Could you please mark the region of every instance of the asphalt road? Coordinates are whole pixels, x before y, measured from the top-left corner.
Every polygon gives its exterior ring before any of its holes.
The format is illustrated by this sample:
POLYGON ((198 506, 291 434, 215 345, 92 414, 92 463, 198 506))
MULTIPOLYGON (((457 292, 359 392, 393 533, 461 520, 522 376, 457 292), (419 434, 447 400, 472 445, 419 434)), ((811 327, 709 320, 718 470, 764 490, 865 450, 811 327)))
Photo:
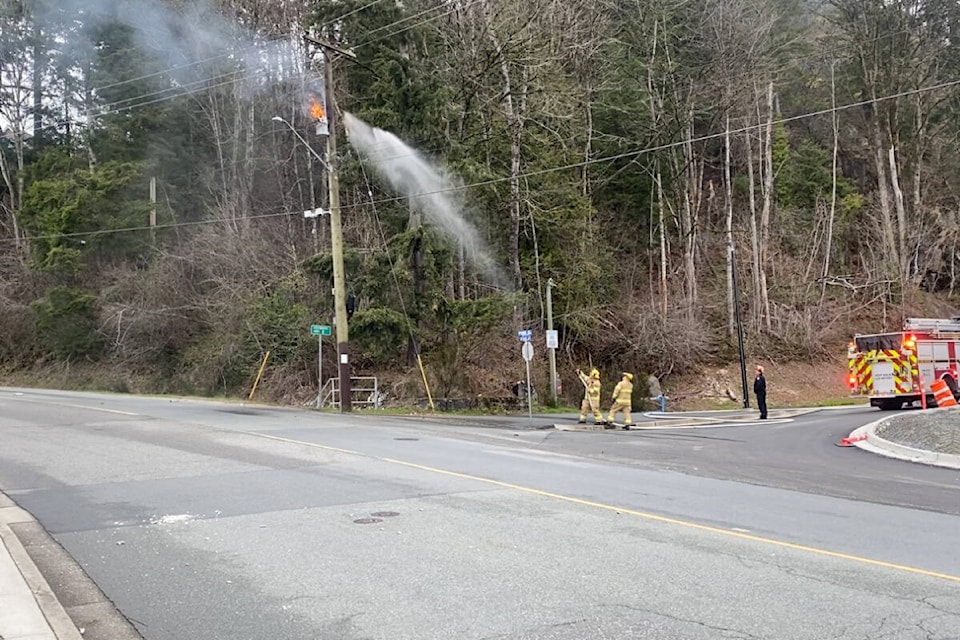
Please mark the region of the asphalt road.
MULTIPOLYGON (((127 396, 0 390, 0 488, 31 513, 147 639, 557 639, 843 638, 954 639, 960 637, 960 472, 900 462, 833 445, 850 430, 880 415, 864 409, 816 412, 789 421, 705 429, 587 433, 548 431, 500 422, 498 428, 432 420, 329 415, 306 411, 127 396)), ((46 571, 67 572, 49 561, 46 571)))

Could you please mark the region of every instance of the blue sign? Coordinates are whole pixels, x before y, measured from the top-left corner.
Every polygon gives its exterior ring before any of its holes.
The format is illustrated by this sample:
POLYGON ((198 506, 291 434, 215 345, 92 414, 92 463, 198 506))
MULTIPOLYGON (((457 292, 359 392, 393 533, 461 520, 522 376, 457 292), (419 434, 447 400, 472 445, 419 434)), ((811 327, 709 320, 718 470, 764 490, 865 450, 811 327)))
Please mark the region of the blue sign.
POLYGON ((522 342, 532 342, 532 330, 528 329, 518 331, 518 339, 522 342))

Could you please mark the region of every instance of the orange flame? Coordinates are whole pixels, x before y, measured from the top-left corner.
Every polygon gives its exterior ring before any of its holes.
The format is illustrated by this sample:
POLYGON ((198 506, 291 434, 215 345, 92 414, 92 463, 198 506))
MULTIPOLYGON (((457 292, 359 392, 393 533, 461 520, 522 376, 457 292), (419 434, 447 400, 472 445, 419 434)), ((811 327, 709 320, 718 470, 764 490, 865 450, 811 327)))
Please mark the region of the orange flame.
POLYGON ((323 106, 314 96, 310 96, 310 113, 311 117, 315 120, 323 120, 325 117, 325 111, 323 106))

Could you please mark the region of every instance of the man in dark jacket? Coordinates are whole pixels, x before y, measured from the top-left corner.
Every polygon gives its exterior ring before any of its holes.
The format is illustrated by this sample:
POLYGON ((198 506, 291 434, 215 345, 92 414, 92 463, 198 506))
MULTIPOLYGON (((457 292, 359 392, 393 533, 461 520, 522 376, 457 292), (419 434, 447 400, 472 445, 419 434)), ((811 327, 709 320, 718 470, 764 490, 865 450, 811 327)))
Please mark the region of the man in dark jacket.
POLYGON ((763 372, 763 367, 758 365, 756 369, 756 378, 754 382, 754 392, 756 396, 759 412, 760 410, 760 419, 767 419, 766 390, 766 383, 763 372))

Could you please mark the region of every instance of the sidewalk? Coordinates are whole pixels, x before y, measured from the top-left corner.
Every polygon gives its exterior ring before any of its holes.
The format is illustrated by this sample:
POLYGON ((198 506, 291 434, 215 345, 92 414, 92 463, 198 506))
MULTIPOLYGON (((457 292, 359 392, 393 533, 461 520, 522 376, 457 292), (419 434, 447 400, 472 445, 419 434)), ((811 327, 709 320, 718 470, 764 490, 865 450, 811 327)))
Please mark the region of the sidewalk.
POLYGON ((15 524, 33 522, 31 515, 17 506, 5 495, 0 492, 0 640, 80 640, 82 636, 70 619, 10 526, 15 524))

